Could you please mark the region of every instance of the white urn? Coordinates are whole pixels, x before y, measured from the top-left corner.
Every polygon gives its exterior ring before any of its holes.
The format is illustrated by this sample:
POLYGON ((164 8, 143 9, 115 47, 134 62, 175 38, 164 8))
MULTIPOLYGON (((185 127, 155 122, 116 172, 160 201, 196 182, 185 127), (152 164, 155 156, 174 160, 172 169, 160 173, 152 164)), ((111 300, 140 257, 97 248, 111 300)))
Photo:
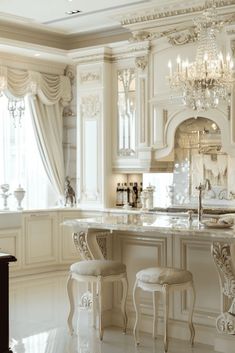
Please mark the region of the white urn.
POLYGON ((24 199, 25 193, 26 192, 21 186, 20 184, 17 189, 14 191, 14 195, 18 203, 18 207, 17 208, 18 210, 22 210, 23 209, 21 205, 22 200, 24 199))

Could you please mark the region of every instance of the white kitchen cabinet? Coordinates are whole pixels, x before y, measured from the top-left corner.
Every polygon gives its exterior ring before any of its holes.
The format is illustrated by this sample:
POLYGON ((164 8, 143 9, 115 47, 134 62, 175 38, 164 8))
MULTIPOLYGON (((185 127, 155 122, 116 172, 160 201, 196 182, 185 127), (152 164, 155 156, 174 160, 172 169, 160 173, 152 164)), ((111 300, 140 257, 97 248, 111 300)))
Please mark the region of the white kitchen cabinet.
POLYGON ((33 212, 23 216, 23 230, 24 238, 23 245, 25 253, 24 262, 24 268, 31 268, 33 267, 55 265, 57 264, 59 259, 58 252, 58 218, 56 212, 33 212))

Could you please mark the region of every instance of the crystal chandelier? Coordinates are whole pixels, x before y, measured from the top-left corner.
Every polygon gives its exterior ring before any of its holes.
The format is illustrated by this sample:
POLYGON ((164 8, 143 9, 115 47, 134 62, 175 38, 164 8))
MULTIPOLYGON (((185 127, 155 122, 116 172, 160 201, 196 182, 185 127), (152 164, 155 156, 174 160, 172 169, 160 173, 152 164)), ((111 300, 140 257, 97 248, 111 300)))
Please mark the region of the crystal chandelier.
POLYGON ((181 92, 182 102, 185 106, 198 112, 216 108, 222 100, 230 104, 230 99, 232 86, 234 81, 233 76, 233 62, 229 54, 224 58, 221 52, 218 51, 216 40, 216 34, 222 25, 222 21, 218 21, 216 7, 214 4, 212 7, 206 9, 201 16, 193 20, 198 30, 199 42, 196 54, 195 62, 189 63, 188 60, 182 61, 178 55, 177 60, 177 68, 175 72, 172 71, 172 65, 170 61, 168 65, 170 73, 169 74, 169 82, 171 88, 181 92))
POLYGON ((25 105, 24 98, 18 99, 9 98, 8 101, 8 109, 9 113, 13 120, 14 126, 15 128, 17 125, 17 119, 19 128, 21 125, 21 120, 24 114, 25 110, 25 105))

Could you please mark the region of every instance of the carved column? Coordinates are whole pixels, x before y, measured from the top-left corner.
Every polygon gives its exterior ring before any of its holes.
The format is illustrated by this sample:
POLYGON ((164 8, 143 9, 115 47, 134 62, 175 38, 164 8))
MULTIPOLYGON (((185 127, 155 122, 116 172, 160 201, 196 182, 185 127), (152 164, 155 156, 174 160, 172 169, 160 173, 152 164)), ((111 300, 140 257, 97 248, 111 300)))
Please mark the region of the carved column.
POLYGON ((219 275, 220 281, 221 292, 222 294, 221 313, 216 321, 216 325, 218 332, 223 333, 230 335, 235 335, 235 274, 233 270, 233 266, 231 254, 230 247, 235 245, 230 245, 230 244, 215 242, 212 246, 212 255, 219 275), (225 295, 229 300, 230 304, 225 308, 223 302, 223 298, 225 295))

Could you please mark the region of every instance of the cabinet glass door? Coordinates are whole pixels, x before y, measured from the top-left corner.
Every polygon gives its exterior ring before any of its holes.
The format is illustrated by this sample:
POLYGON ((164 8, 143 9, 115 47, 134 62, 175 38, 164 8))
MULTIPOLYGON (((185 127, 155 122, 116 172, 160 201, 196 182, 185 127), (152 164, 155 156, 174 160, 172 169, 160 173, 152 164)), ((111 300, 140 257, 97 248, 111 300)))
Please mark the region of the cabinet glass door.
POLYGON ((136 126, 136 74, 134 68, 128 68, 124 69, 118 70, 118 156, 131 156, 135 154, 136 126))

